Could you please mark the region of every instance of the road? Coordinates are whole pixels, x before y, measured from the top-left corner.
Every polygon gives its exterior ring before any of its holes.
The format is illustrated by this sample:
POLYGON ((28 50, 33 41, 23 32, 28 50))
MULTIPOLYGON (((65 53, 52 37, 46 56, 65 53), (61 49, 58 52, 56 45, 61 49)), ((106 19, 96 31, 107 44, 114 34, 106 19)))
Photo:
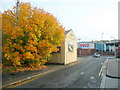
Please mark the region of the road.
POLYGON ((88 56, 86 57, 78 57, 78 59, 80 62, 81 63, 67 68, 65 68, 60 70, 46 75, 32 81, 17 87, 15 88, 99 88, 101 81, 101 77, 99 75, 100 70, 102 65, 108 56, 101 56, 101 58, 93 58, 92 56, 88 56))

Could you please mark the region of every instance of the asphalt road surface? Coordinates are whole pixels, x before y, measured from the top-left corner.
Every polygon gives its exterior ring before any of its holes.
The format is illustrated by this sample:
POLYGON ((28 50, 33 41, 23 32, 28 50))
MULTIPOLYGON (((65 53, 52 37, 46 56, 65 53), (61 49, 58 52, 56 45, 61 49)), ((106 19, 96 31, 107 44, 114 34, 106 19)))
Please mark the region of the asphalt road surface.
POLYGON ((60 70, 46 75, 32 81, 17 87, 15 88, 99 88, 100 86, 101 81, 101 77, 99 75, 100 70, 102 65, 108 56, 102 56, 99 58, 93 58, 92 56, 89 56, 85 57, 78 57, 78 61, 79 59, 81 63, 70 67, 66 68, 60 70))

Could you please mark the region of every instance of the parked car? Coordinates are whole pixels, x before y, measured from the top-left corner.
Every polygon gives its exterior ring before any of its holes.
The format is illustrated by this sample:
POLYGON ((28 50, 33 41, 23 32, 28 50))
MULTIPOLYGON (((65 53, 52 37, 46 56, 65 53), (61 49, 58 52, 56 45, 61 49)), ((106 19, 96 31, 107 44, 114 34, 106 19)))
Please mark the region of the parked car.
POLYGON ((120 78, 120 74, 117 72, 119 71, 118 68, 118 64, 120 64, 120 59, 114 58, 108 58, 103 65, 99 74, 102 78, 100 88, 120 88, 118 84, 120 84, 118 82, 120 81, 118 81, 120 78))
POLYGON ((99 53, 95 53, 94 52, 93 57, 100 58, 100 54, 99 53))

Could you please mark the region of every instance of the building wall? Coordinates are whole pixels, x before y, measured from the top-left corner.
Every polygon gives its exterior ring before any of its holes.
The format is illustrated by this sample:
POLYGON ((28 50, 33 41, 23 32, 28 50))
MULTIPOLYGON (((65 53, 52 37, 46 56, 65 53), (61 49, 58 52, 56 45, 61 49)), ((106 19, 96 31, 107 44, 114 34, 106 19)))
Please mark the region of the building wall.
POLYGON ((95 52, 95 49, 84 49, 78 48, 77 50, 77 54, 78 56, 91 55, 95 52))
POLYGON ((120 47, 117 47, 116 50, 116 56, 120 56, 120 47))
POLYGON ((112 46, 109 46, 109 52, 113 51, 112 50, 112 46))
POLYGON ((78 48, 87 49, 94 49, 95 47, 94 43, 90 42, 78 42, 78 48))
POLYGON ((118 50, 116 50, 116 56, 120 56, 120 49, 118 50))
POLYGON ((65 64, 65 65, 75 61, 77 60, 77 41, 73 32, 74 31, 70 31, 65 37, 65 41, 63 43, 61 47, 60 52, 56 53, 53 53, 52 56, 51 61, 50 59, 49 63, 54 63, 65 64))
POLYGON ((105 47, 104 48, 105 44, 103 43, 95 43, 95 45, 96 49, 95 47, 96 51, 103 51, 105 47))
POLYGON ((63 42, 61 48, 60 47, 60 52, 52 53, 52 57, 50 61, 48 62, 51 63, 64 64, 65 62, 64 63, 65 57, 65 42, 63 42))
POLYGON ((106 44, 104 44, 104 52, 106 52, 106 44))
POLYGON ((54 53, 53 52, 52 57, 50 61, 50 63, 61 63, 61 53, 54 53))
POLYGON ((73 62, 77 60, 77 41, 74 35, 73 31, 71 32, 70 33, 66 35, 65 44, 66 49, 65 47, 66 56, 66 64, 73 62), (71 46, 73 46, 73 50, 70 50, 69 47, 70 45, 69 44, 70 43, 74 44, 72 45, 71 46))
POLYGON ((65 64, 65 42, 63 42, 60 49, 60 52, 52 53, 52 57, 50 61, 48 62, 50 63, 63 64, 65 64))
POLYGON ((95 46, 93 42, 78 42, 78 46, 77 53, 78 56, 91 55, 95 52, 95 46))

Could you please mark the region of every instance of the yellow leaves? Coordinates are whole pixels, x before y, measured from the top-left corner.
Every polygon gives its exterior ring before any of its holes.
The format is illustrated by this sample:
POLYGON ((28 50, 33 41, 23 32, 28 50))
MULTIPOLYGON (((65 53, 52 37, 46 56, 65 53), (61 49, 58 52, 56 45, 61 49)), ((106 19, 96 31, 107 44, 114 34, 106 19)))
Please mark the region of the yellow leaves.
POLYGON ((18 45, 15 43, 13 43, 13 47, 16 47, 18 45))
POLYGON ((19 12, 20 16, 22 13, 24 16, 28 16, 30 13, 29 12, 31 9, 31 7, 29 3, 20 3, 19 8, 19 12))
POLYGON ((30 33, 29 36, 31 38, 35 38, 37 36, 33 33, 30 33))
POLYGON ((2 46, 2 52, 7 53, 7 52, 9 48, 8 46, 4 46, 3 48, 2 46))
POLYGON ((41 35, 41 31, 38 31, 37 34, 38 37, 42 36, 41 35))
POLYGON ((25 36, 22 32, 21 35, 23 38, 25 36))
POLYGON ((38 54, 34 53, 33 55, 35 56, 35 60, 38 61, 43 57, 38 54))
POLYGON ((12 59, 13 63, 16 64, 20 65, 20 61, 19 63, 20 59, 21 58, 15 58, 17 57, 13 58, 12 59))
POLYGON ((19 45, 21 44, 13 43, 13 47, 17 49, 22 49, 22 46, 19 45))
POLYGON ((35 65, 36 67, 40 67, 42 65, 40 63, 36 63, 35 65))
POLYGON ((16 39, 16 37, 15 36, 11 36, 10 39, 16 39))
POLYGON ((49 44, 48 40, 43 40, 39 42, 38 47, 41 49, 43 49, 47 47, 50 47, 50 42, 49 44))
POLYGON ((26 50, 30 50, 32 52, 37 52, 37 48, 32 45, 30 45, 26 47, 26 50))
POLYGON ((20 59, 19 57, 14 57, 16 58, 12 58, 13 65, 14 67, 18 66, 22 66, 20 62, 19 63, 20 59))
POLYGON ((46 63, 48 61, 46 60, 41 60, 41 63, 42 65, 46 63))
POLYGON ((16 7, 11 10, 12 11, 7 11, 2 14, 3 15, 2 20, 3 30, 3 34, 7 36, 4 40, 5 40, 3 46, 4 57, 8 60, 10 64, 16 67, 17 66, 27 65, 32 67, 36 66, 40 66, 42 64, 46 63, 47 60, 44 60, 50 57, 50 53, 58 50, 56 47, 61 45, 61 43, 64 38, 64 28, 60 25, 55 17, 49 13, 46 12, 42 9, 34 8, 28 3, 20 3, 19 8, 19 12, 18 10, 19 16, 18 14, 18 18, 17 22, 15 18, 16 12, 15 14, 16 7), (43 60, 45 61, 42 61, 43 60))
POLYGON ((20 62, 18 61, 20 61, 19 52, 15 52, 13 53, 9 54, 11 53, 5 53, 4 56, 8 61, 12 62, 13 67, 14 66, 18 65, 21 66, 20 62))
POLYGON ((15 51, 13 50, 15 49, 11 49, 11 52, 15 51))
POLYGON ((52 49, 53 52, 57 52, 59 49, 55 46, 53 46, 52 49))
POLYGON ((16 65, 21 66, 22 66, 20 62, 17 62, 16 65))
POLYGON ((32 47, 31 50, 33 52, 37 52, 37 48, 36 47, 32 47))
POLYGON ((31 48, 31 46, 24 46, 24 47, 26 50, 30 50, 31 48))
POLYGON ((33 54, 29 53, 31 52, 26 52, 24 55, 23 53, 24 59, 33 59, 34 58, 33 54))
POLYGON ((22 39, 21 41, 20 39, 20 44, 23 43, 22 39))
POLYGON ((8 42, 9 45, 12 45, 12 42, 8 42))
POLYGON ((14 56, 17 57, 19 53, 20 52, 14 52, 14 56))
POLYGON ((24 53, 26 51, 23 49, 21 49, 22 53, 24 53))
POLYGON ((29 23, 28 22, 25 26, 24 24, 25 29, 27 32, 32 31, 33 28, 31 27, 29 23))
POLYGON ((4 57, 8 60, 9 60, 11 55, 9 53, 5 53, 4 57))

